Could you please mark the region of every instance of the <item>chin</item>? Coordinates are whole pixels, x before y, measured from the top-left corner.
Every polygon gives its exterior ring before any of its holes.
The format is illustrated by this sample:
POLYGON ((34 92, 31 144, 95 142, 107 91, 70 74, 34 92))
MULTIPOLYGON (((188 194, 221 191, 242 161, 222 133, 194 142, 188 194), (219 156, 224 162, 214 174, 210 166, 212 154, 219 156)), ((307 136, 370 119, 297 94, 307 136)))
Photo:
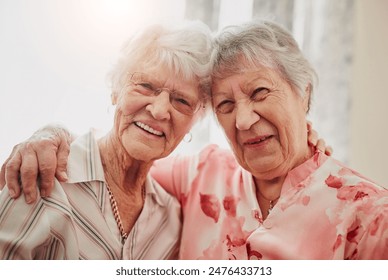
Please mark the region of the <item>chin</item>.
POLYGON ((250 166, 249 167, 248 171, 249 171, 254 174, 260 174, 261 179, 272 179, 285 174, 282 174, 284 169, 283 166, 282 162, 281 162, 274 160, 267 160, 263 159, 263 160, 252 161, 246 165, 250 166))
POLYGON ((158 158, 159 158, 161 153, 156 150, 158 149, 153 149, 147 146, 145 146, 141 144, 142 145, 133 145, 130 147, 126 148, 127 154, 133 159, 139 161, 147 162, 152 161, 158 158))

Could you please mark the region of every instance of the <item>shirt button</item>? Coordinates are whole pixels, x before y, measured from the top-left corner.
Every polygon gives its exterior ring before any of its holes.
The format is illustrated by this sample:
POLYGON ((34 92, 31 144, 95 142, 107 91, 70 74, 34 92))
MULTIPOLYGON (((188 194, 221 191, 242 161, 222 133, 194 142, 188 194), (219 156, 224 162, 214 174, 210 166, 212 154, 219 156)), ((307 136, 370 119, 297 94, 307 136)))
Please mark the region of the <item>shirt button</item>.
POLYGON ((268 220, 266 220, 263 222, 263 226, 267 229, 269 229, 273 227, 273 222, 272 221, 267 219, 268 220))
POLYGON ((255 209, 253 209, 251 213, 253 218, 257 220, 261 225, 263 221, 261 214, 260 216, 260 214, 259 210, 255 209))
POLYGON ((257 209, 253 209, 251 213, 252 213, 252 217, 256 219, 259 219, 259 215, 260 217, 259 212, 257 209))

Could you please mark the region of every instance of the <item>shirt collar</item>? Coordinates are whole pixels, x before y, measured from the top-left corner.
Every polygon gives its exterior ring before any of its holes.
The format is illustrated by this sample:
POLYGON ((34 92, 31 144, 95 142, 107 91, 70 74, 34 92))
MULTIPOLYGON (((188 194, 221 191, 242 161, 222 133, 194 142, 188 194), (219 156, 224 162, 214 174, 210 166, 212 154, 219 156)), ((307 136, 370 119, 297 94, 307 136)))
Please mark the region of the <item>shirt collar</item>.
MULTIPOLYGON (((303 182, 321 166, 329 157, 318 150, 312 157, 303 163, 293 169, 289 171, 283 184, 281 193, 283 193, 292 187, 299 187, 304 185, 303 182)), ((253 177, 251 173, 242 168, 242 173, 244 185, 254 193, 256 192, 255 188, 256 188, 253 177)), ((252 199, 252 203, 255 203, 256 198, 254 196, 252 199)))
POLYGON ((104 177, 104 173, 102 165, 98 145, 92 130, 84 135, 79 137, 71 144, 70 148, 70 152, 68 160, 68 173, 68 183, 77 183, 91 181, 105 181, 104 177))
MULTIPOLYGON (((99 149, 94 131, 91 130, 87 133, 77 138, 71 145, 67 169, 68 179, 67 183, 77 183, 93 181, 101 181, 106 183, 104 175, 104 171, 101 160, 99 149)), ((161 197, 160 191, 161 187, 150 175, 147 175, 145 185, 146 196, 151 195, 158 204, 162 206, 166 206, 164 201, 161 197)))
POLYGON ((321 166, 329 157, 319 151, 317 151, 312 157, 290 171, 288 173, 284 182, 282 189, 282 193, 283 193, 292 187, 300 187, 304 186, 303 182, 321 166))

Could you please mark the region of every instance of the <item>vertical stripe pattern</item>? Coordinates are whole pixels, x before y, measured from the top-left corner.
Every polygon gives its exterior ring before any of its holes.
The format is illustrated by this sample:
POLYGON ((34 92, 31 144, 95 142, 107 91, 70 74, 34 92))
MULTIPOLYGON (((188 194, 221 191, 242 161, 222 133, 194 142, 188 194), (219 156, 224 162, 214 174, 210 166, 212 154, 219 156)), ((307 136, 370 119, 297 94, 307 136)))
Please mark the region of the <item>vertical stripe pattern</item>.
POLYGON ((7 187, 0 193, 0 259, 168 259, 176 257, 181 229, 180 207, 178 202, 168 194, 151 178, 147 176, 146 185, 146 198, 143 210, 124 244, 123 243, 111 208, 98 148, 92 132, 76 139, 71 146, 68 165, 68 183, 61 183, 55 180, 55 186, 52 194, 49 198, 39 199, 35 204, 26 204, 23 196, 15 200, 10 199, 7 187))

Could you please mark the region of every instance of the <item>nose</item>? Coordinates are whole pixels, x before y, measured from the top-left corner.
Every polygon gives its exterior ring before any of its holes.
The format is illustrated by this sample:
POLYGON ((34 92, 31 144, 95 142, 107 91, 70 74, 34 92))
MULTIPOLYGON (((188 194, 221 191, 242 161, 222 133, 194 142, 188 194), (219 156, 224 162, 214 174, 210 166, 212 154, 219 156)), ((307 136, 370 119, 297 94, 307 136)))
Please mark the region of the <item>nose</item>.
POLYGON ((152 101, 146 106, 146 110, 148 110, 155 119, 160 120, 169 120, 170 118, 170 114, 171 106, 169 92, 165 90, 164 90, 157 95, 153 97, 152 96, 152 101))
POLYGON ((260 120, 260 116, 252 107, 248 102, 239 102, 236 106, 236 128, 239 130, 249 130, 253 124, 260 120))

